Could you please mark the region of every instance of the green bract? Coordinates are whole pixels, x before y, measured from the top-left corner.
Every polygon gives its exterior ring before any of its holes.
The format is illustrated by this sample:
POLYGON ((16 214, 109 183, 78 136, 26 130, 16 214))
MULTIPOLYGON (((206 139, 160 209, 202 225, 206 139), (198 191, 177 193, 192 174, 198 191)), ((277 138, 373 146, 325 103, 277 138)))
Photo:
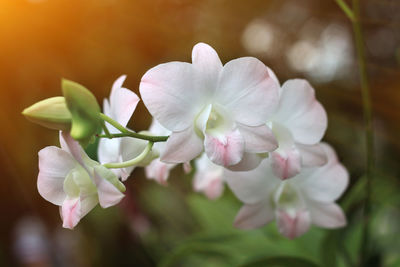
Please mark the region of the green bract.
POLYGON ((40 101, 25 109, 22 113, 27 119, 42 126, 52 129, 60 130, 65 131, 69 131, 71 128, 72 117, 70 112, 67 107, 66 102, 64 97, 59 96, 50 98, 40 101))
POLYGON ((77 83, 68 80, 62 79, 62 86, 63 94, 65 98, 67 106, 71 114, 72 118, 72 125, 71 129, 70 134, 75 140, 79 141, 82 146, 86 146, 90 142, 92 137, 100 130, 102 121, 100 117, 100 108, 94 95, 87 89, 83 86, 77 83))

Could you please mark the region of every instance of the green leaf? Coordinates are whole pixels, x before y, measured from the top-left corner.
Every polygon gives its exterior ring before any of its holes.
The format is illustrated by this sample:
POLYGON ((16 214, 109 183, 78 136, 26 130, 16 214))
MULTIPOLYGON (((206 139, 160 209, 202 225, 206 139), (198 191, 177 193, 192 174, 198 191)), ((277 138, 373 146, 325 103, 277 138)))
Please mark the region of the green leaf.
POLYGON ((243 267, 266 267, 264 266, 273 267, 318 267, 318 265, 313 262, 303 258, 297 257, 271 257, 269 258, 264 258, 253 260, 250 261, 241 265, 238 266, 243 267))

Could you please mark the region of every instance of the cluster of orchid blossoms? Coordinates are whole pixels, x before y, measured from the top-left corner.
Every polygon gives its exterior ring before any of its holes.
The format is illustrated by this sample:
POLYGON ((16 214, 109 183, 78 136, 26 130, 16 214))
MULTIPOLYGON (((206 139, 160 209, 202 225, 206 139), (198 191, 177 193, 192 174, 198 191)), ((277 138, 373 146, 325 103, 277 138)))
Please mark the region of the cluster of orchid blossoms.
POLYGON ((172 62, 161 64, 147 71, 141 79, 140 92, 143 102, 154 118, 151 127, 146 131, 136 133, 126 127, 139 101, 139 97, 133 92, 123 87, 125 76, 121 76, 114 82, 109 99, 104 99, 103 114, 93 94, 79 84, 66 80, 62 82, 63 96, 43 100, 24 110, 23 114, 32 121, 53 129, 60 130, 60 147, 50 146, 39 151, 38 190, 42 197, 60 207, 64 227, 73 228, 98 203, 104 208, 115 205, 124 197, 124 183, 135 167, 145 167, 146 177, 166 186, 170 170, 181 163, 187 173, 194 167, 193 187, 195 191, 202 192, 210 199, 216 199, 222 194, 226 183, 243 204, 235 219, 234 226, 244 229, 258 228, 276 219, 280 233, 289 238, 298 237, 307 231, 311 224, 326 228, 334 228, 346 225, 346 219, 342 210, 335 202, 348 186, 348 173, 338 160, 333 149, 328 144, 320 142, 327 127, 326 111, 316 99, 314 90, 307 81, 300 79, 289 80, 281 85, 274 73, 258 59, 251 57, 238 58, 223 65, 214 49, 206 44, 200 43, 194 46, 192 53, 192 63, 172 62), (83 148, 96 138, 100 138, 98 146, 98 162, 88 157, 83 148))

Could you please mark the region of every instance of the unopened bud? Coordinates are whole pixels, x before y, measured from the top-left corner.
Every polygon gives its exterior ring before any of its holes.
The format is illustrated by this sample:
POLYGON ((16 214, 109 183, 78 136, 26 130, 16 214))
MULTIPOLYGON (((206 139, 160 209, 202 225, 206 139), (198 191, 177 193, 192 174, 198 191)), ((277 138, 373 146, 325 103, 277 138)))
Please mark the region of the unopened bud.
POLYGON ((40 101, 25 109, 22 113, 27 119, 42 126, 52 129, 60 130, 65 131, 69 131, 71 127, 72 116, 67 107, 66 102, 64 97, 59 96, 50 98, 40 101))

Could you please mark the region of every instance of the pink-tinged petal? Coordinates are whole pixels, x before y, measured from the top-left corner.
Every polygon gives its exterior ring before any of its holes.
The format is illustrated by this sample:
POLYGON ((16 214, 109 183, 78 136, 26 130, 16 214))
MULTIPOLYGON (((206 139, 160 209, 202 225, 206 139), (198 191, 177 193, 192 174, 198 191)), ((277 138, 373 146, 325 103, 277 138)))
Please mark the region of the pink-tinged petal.
POLYGON ((244 140, 238 129, 235 130, 227 133, 228 134, 215 136, 206 133, 204 143, 206 153, 209 159, 216 164, 222 166, 229 166, 234 165, 240 162, 243 157, 244 149, 244 140))
POLYGON ((224 168, 211 162, 208 158, 206 154, 203 154, 200 158, 195 161, 196 167, 196 172, 194 176, 193 183, 193 187, 196 192, 203 192, 210 199, 215 199, 219 198, 222 194, 224 189, 224 181, 223 176, 224 168))
POLYGON ((268 67, 266 67, 269 75, 280 87, 280 83, 279 80, 274 72, 268 67))
POLYGON ((321 166, 327 163, 328 161, 326 154, 323 148, 320 144, 312 145, 308 145, 296 144, 296 146, 301 156, 301 158, 302 166, 306 167, 310 167, 321 166))
POLYGON ((274 211, 268 201, 264 201, 256 204, 248 205, 243 205, 236 216, 234 223, 234 226, 237 228, 249 230, 247 229, 253 229, 260 228, 274 219, 274 211))
POLYGON ((239 123, 238 128, 245 141, 245 151, 252 153, 261 153, 273 151, 278 148, 278 143, 270 128, 266 125, 257 126, 253 127, 240 124, 239 123))
POLYGON ((61 207, 61 214, 63 222, 63 227, 65 228, 72 229, 77 225, 81 218, 81 205, 79 197, 75 198, 71 198, 73 199, 67 198, 65 199, 61 207))
POLYGON ((37 186, 39 193, 43 198, 52 203, 56 205, 62 205, 66 195, 63 190, 64 180, 70 171, 78 164, 72 157, 69 153, 57 147, 51 146, 53 147, 47 147, 39 151, 39 173, 37 182, 37 186))
POLYGON ((192 65, 188 63, 178 62, 172 62, 161 64, 147 71, 142 78, 140 85, 140 92, 144 103, 152 116, 166 128, 172 131, 182 131, 192 125, 196 116, 204 105, 202 102, 202 95, 206 93, 200 88, 201 84, 198 83, 194 69, 192 65))
POLYGON ((113 118, 123 126, 126 126, 135 110, 137 105, 139 101, 139 97, 133 92, 125 88, 122 88, 122 85, 127 75, 123 75, 117 79, 114 83, 110 96, 110 100, 111 112, 113 114, 113 118))
POLYGON ((145 167, 146 178, 153 179, 157 182, 162 185, 167 185, 167 181, 171 169, 177 165, 173 164, 170 164, 162 162, 158 159, 154 159, 148 166, 145 167))
POLYGON ((317 201, 326 202, 332 202, 336 200, 340 197, 347 187, 349 182, 349 175, 346 169, 338 161, 334 150, 328 145, 322 142, 322 146, 328 158, 328 163, 321 167, 317 167, 307 172, 306 177, 301 177, 305 179, 299 180, 299 184, 301 181, 301 189, 306 197, 313 200, 317 201))
POLYGON ((83 163, 84 152, 79 143, 70 136, 69 133, 60 131, 59 138, 61 148, 71 154, 74 158, 77 161, 83 166, 85 166, 84 161, 83 163))
POLYGON ((218 199, 222 194, 224 190, 224 184, 223 180, 219 179, 215 179, 211 181, 203 191, 204 191, 204 193, 208 199, 213 200, 218 199))
POLYGON ((249 171, 241 172, 225 170, 224 177, 228 185, 236 196, 243 202, 247 204, 255 204, 266 199, 270 199, 275 189, 282 181, 274 176, 271 169, 270 164, 267 160, 263 160, 258 167, 253 170, 249 171))
POLYGON ((290 178, 300 173, 301 169, 301 160, 300 155, 297 149, 292 148, 292 149, 281 150, 270 153, 271 166, 275 175, 283 180, 290 178))
POLYGON ((327 116, 325 111, 321 104, 315 99, 315 91, 306 80, 296 79, 289 80, 283 84, 282 88, 278 110, 274 116, 274 120, 286 126, 291 132, 296 142, 309 145, 318 143, 323 136, 327 127, 327 116))
POLYGON ((234 165, 226 167, 228 169, 232 171, 247 171, 252 170, 258 167, 264 158, 257 154, 253 153, 249 153, 245 152, 241 161, 238 163, 234 165))
POLYGON ((202 89, 208 92, 206 94, 212 95, 216 89, 220 73, 222 70, 223 66, 220 60, 216 51, 210 46, 204 43, 198 43, 193 47, 192 54, 192 58, 193 66, 197 74, 204 84, 202 89))
POLYGON ((279 86, 273 78, 271 78, 267 68, 262 62, 255 58, 249 57, 245 57, 230 61, 224 66, 221 74, 218 88, 215 96, 218 103, 224 106, 237 122, 250 126, 258 126, 265 123, 275 110, 278 103, 278 90, 279 86))
POLYGON ((278 228, 280 233, 290 239, 293 239, 300 236, 305 233, 309 229, 311 221, 309 212, 306 210, 299 210, 294 213, 296 214, 291 214, 285 211, 277 210, 276 213, 277 222, 278 228))
POLYGON ((308 201, 307 204, 310 212, 312 223, 317 226, 325 228, 336 228, 345 226, 347 224, 346 217, 341 208, 337 204, 333 203, 325 203, 313 201, 308 201))
POLYGON ((169 163, 181 163, 189 161, 196 157, 202 152, 203 148, 202 140, 196 134, 193 127, 192 127, 180 132, 173 132, 168 139, 165 145, 164 149, 161 153, 160 160, 169 163))
POLYGON ((192 167, 190 161, 188 162, 184 162, 183 165, 183 169, 185 174, 189 174, 192 170, 192 167))
POLYGON ((93 178, 97 188, 98 194, 99 203, 102 208, 107 208, 111 206, 113 206, 119 203, 124 196, 124 194, 119 191, 115 186, 105 179, 99 176, 95 168, 93 174, 94 172, 93 178))

